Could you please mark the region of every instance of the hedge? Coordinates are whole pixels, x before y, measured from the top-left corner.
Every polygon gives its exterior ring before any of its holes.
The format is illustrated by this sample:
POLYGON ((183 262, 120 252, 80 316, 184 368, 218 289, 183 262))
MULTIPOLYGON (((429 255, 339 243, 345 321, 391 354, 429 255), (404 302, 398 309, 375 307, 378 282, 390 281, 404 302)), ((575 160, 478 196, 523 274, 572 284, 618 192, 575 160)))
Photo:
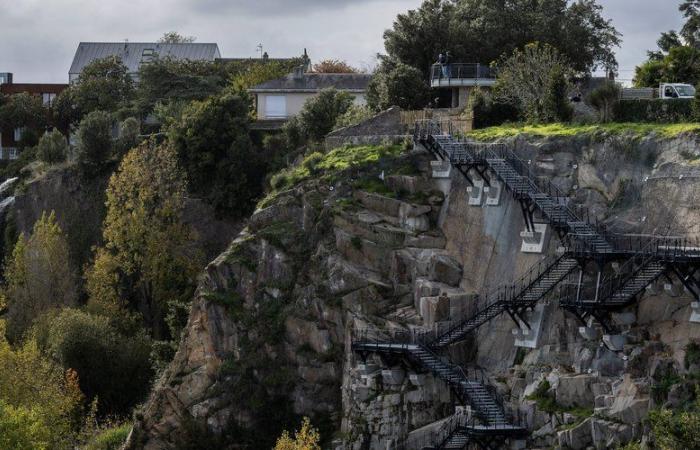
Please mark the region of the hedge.
POLYGON ((642 100, 621 100, 615 105, 613 114, 616 122, 646 122, 663 123, 686 122, 693 120, 693 101, 684 99, 670 99, 666 100, 656 99, 646 99, 642 100))

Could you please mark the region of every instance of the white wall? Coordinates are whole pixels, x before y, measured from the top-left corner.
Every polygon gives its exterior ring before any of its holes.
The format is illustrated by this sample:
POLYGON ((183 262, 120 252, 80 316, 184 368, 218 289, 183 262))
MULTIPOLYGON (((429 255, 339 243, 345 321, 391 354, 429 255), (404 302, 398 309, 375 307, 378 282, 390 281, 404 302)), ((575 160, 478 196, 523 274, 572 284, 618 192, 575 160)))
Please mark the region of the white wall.
MULTIPOLYGON (((287 118, 293 116, 299 113, 303 107, 304 103, 309 99, 318 94, 314 93, 281 93, 277 94, 269 93, 261 93, 257 95, 257 116, 259 120, 276 119, 280 117, 267 117, 265 109, 266 101, 266 97, 270 95, 285 95, 286 97, 287 118)), ((354 104, 362 106, 366 105, 365 93, 360 94, 353 94, 354 98, 354 104)))

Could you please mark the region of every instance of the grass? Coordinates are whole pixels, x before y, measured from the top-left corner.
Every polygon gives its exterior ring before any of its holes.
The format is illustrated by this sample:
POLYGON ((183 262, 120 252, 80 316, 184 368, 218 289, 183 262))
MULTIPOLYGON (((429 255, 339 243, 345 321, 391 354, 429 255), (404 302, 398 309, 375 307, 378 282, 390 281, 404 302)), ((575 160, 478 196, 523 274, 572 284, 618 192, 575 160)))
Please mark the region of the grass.
POLYGON ((547 380, 543 380, 532 394, 527 397, 528 400, 535 400, 538 410, 551 414, 569 413, 575 417, 576 421, 570 425, 571 429, 593 414, 593 408, 580 407, 576 406, 572 407, 566 407, 556 402, 554 395, 550 392, 551 386, 547 380))
POLYGON ((633 134, 639 136, 643 136, 654 132, 663 137, 670 138, 683 133, 694 132, 700 132, 700 123, 682 123, 666 124, 644 123, 622 123, 590 124, 586 125, 557 123, 550 124, 532 125, 516 123, 470 131, 467 136, 480 141, 489 141, 511 137, 521 134, 542 137, 562 137, 586 134, 606 133, 611 134, 633 134))
POLYGON ((325 154, 317 152, 308 155, 300 165, 281 171, 272 178, 271 185, 276 192, 286 189, 313 177, 329 180, 334 175, 352 168, 360 168, 377 163, 381 159, 386 157, 397 156, 403 151, 403 147, 399 145, 380 145, 378 146, 360 146, 356 147, 346 146, 334 149, 325 154))
POLYGON ((96 436, 85 446, 85 450, 118 450, 124 444, 131 429, 131 424, 127 423, 101 431, 97 436, 96 436))

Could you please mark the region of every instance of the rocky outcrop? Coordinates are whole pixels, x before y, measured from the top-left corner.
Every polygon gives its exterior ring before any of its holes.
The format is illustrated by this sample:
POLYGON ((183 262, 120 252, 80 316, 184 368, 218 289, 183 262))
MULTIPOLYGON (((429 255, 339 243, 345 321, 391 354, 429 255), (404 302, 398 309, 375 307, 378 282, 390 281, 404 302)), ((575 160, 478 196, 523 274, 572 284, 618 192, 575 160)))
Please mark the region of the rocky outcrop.
MULTIPOLYGON (((438 379, 417 371, 407 360, 353 354, 350 343, 358 333, 410 332, 439 327, 484 305, 489 290, 515 278, 561 245, 554 234, 546 241, 544 254, 521 253, 522 212, 518 203, 505 192, 497 206, 469 206, 467 183, 455 170, 450 179, 431 180, 427 154, 418 152, 378 166, 327 179, 312 180, 279 195, 251 218, 248 228, 206 269, 177 356, 165 373, 135 424, 129 448, 167 449, 190 439, 211 439, 220 447, 265 448, 285 428, 294 427, 300 415, 310 416, 332 449, 385 449, 408 445, 409 437, 440 426, 438 421, 455 413, 450 392, 438 379), (357 188, 356 179, 382 176, 389 192, 367 192, 357 188), (420 170, 412 175, 404 175, 407 162, 420 170)), ((663 279, 648 288, 638 303, 613 316, 620 328, 621 350, 607 347, 603 329, 594 323, 583 324, 557 306, 556 297, 542 303, 540 333, 535 348, 515 348, 514 323, 505 315, 490 322, 449 351, 451 361, 480 366, 511 409, 517 411, 531 432, 526 448, 611 448, 644 437, 642 422, 651 407, 682 402, 689 390, 682 381, 684 349, 690 340, 700 338, 700 326, 690 322, 691 299, 676 280, 663 279)), ((536 174, 551 179, 572 198, 571 208, 585 207, 617 232, 654 233, 672 223, 672 232, 697 233, 700 220, 699 185, 690 175, 685 152, 697 151, 696 136, 667 139, 652 137, 630 141, 620 136, 578 136, 552 139, 515 138, 509 142, 536 174)), ((593 268, 585 268, 584 277, 594 277, 593 268)), ((604 269, 612 274, 617 268, 611 264, 604 269)))

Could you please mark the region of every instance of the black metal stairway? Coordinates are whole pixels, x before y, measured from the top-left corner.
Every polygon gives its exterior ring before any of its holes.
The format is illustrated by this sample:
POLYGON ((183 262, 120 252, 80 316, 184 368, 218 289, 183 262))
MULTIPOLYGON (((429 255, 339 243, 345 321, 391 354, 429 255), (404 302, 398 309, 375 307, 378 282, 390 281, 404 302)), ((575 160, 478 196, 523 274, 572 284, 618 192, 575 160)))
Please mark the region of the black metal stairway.
POLYGON ((587 220, 583 220, 567 203, 567 196, 549 180, 535 177, 531 172, 529 164, 517 157, 514 152, 502 144, 482 144, 456 140, 449 131, 444 131, 441 124, 433 121, 417 122, 414 137, 415 142, 421 144, 434 155, 455 167, 472 183, 468 173, 473 167, 485 178, 486 169, 490 169, 521 204, 530 217, 526 217, 526 225, 529 230, 533 224, 531 215, 533 208, 539 210, 543 216, 552 226, 563 234, 570 234, 588 247, 590 251, 600 254, 613 252, 613 248, 597 225, 593 224, 586 213, 587 220))
POLYGON ((436 449, 461 449, 471 442, 479 442, 483 443, 503 440, 512 437, 525 436, 526 430, 515 424, 507 417, 502 400, 493 389, 486 387, 484 373, 476 370, 466 370, 458 366, 445 362, 427 347, 419 344, 409 343, 408 335, 395 335, 385 338, 371 337, 367 334, 362 334, 352 345, 354 351, 361 353, 373 352, 402 355, 413 364, 426 370, 446 383, 462 403, 471 407, 473 414, 472 420, 449 420, 448 425, 440 430, 440 437, 434 436, 432 446, 436 449))
POLYGON ((447 331, 438 335, 434 339, 430 339, 430 334, 422 339, 432 350, 439 350, 462 339, 468 334, 482 325, 505 312, 509 313, 514 320, 518 317, 523 322, 523 312, 531 308, 549 293, 578 266, 578 261, 565 253, 563 256, 551 257, 536 264, 516 282, 499 288, 487 298, 488 305, 471 316, 455 322, 449 326, 447 331))

